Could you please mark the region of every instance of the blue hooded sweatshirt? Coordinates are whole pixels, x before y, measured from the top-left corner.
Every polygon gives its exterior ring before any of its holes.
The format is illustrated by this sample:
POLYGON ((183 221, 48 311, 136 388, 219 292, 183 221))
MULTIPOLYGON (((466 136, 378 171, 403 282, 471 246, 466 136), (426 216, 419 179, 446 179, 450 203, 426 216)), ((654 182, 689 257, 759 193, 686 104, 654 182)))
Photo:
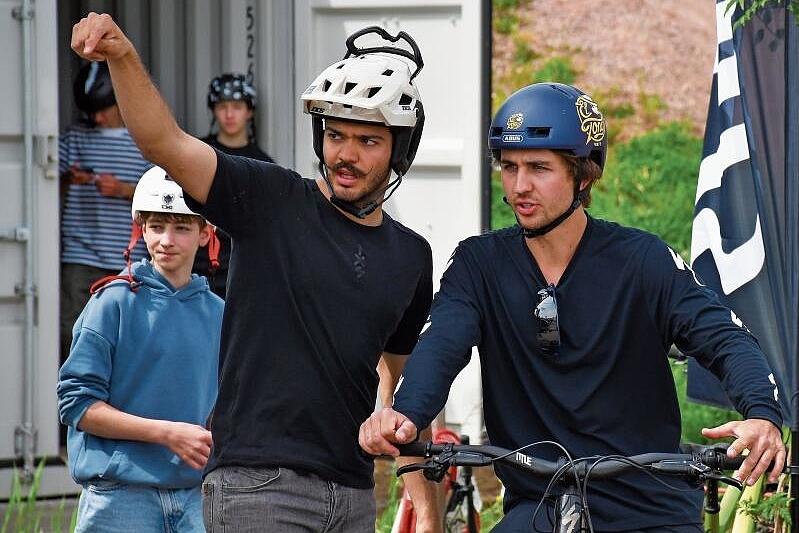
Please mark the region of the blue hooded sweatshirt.
POLYGON ((91 297, 75 324, 70 354, 60 371, 58 390, 60 420, 68 426, 68 456, 71 475, 80 485, 93 479, 164 488, 189 488, 200 484, 203 471, 190 468, 165 446, 144 442, 101 438, 77 429, 78 424, 88 408, 97 401, 103 401, 121 411, 145 418, 178 421, 205 426, 216 399, 217 391, 218 356, 223 300, 211 292, 205 278, 193 274, 190 282, 177 291, 156 271, 147 259, 132 265, 133 278, 141 284, 135 293, 124 280, 115 281, 91 297))

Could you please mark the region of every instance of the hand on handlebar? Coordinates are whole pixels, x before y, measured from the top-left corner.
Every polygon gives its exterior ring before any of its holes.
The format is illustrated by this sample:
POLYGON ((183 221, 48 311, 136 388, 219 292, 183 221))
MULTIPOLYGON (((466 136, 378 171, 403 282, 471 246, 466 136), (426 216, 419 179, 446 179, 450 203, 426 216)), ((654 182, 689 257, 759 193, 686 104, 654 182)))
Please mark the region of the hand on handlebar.
POLYGON ((785 465, 786 455, 786 450, 781 438, 781 431, 772 422, 762 419, 749 419, 741 421, 732 421, 713 428, 703 428, 702 433, 706 438, 716 439, 731 437, 736 437, 728 448, 728 456, 735 457, 742 454, 746 450, 750 450, 739 470, 737 476, 740 481, 752 486, 766 470, 773 461, 773 467, 768 478, 769 482, 776 482, 785 465))
POLYGON ((390 408, 385 408, 374 413, 366 420, 362 424, 359 431, 359 443, 363 450, 373 455, 390 455, 395 457, 399 456, 399 450, 392 444, 405 444, 416 439, 418 430, 414 423, 404 415, 390 408))

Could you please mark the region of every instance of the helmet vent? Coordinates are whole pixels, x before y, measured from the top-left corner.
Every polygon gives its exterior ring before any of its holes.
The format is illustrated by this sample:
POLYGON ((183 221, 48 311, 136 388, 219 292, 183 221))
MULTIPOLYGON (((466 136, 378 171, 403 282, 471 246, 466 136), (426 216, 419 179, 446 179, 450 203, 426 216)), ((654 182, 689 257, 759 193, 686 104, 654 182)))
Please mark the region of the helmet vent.
POLYGON ((413 101, 413 97, 405 93, 403 93, 399 101, 399 105, 410 105, 413 101))
POLYGON ((349 82, 345 84, 344 93, 345 94, 347 94, 358 85, 355 83, 349 82))
POLYGON ((368 94, 367 97, 370 98, 371 98, 380 91, 381 87, 372 87, 368 90, 368 94))
POLYGON ((528 129, 528 136, 532 138, 548 138, 550 135, 551 127, 532 127, 528 129))
POLYGON ((330 88, 332 84, 333 83, 329 80, 325 80, 323 84, 323 92, 327 92, 330 88))
POLYGON ((388 69, 382 72, 383 77, 384 76, 388 76, 389 77, 393 75, 394 71, 395 70, 389 69, 388 69))

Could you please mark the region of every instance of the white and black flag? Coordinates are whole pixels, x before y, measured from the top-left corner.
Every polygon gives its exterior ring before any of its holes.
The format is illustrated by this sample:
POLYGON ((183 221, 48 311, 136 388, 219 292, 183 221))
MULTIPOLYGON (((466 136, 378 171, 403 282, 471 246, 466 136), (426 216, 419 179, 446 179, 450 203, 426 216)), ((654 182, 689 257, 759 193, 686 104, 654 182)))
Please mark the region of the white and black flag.
MULTIPOLYGON (((799 47, 797 22, 782 3, 773 3, 762 9, 750 20, 735 29, 735 23, 741 12, 737 4, 727 10, 728 0, 719 0, 716 5, 718 43, 703 151, 698 180, 692 235, 691 256, 692 267, 705 284, 713 288, 757 338, 772 367, 786 423, 796 423, 797 363, 799 356, 799 87, 799 47)), ((690 400, 725 407, 731 406, 715 377, 691 360, 689 364, 687 393, 690 400)))

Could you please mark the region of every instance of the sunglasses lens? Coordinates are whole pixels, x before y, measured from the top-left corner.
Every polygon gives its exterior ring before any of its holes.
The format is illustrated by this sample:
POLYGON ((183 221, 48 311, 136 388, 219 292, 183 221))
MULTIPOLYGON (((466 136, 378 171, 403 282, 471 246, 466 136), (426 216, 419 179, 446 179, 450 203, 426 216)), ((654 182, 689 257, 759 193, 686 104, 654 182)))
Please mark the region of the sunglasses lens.
POLYGON ((538 293, 540 299, 539 303, 536 307, 534 313, 537 319, 538 327, 537 339, 542 350, 546 354, 553 354, 557 353, 560 343, 560 335, 559 331, 557 306, 554 294, 554 287, 551 286, 546 289, 542 289, 538 293))

